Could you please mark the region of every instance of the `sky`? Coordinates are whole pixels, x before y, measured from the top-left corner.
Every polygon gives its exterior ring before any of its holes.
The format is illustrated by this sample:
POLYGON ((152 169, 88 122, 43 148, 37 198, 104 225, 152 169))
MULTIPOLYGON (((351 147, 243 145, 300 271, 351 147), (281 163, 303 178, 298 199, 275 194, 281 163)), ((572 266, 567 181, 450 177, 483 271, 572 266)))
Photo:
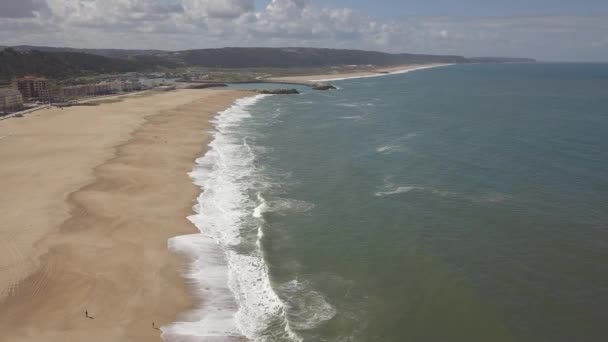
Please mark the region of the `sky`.
POLYGON ((530 57, 546 61, 608 61, 608 0, 372 0, 101 0, 0 0, 0 45, 23 45, 64 46, 82 48, 120 48, 177 50, 234 46, 298 46, 365 49, 397 53, 401 52, 474 56, 530 57))

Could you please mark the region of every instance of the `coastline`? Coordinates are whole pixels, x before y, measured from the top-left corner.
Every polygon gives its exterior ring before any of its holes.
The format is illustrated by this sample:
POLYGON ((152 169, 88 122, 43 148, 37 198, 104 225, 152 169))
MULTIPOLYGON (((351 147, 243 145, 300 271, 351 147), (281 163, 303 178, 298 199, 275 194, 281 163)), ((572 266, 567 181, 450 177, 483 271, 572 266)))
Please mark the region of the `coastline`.
POLYGON ((325 74, 316 75, 296 76, 278 77, 270 78, 269 81, 285 82, 306 85, 311 85, 318 82, 327 82, 352 79, 367 78, 380 77, 410 72, 418 70, 448 66, 454 64, 426 64, 422 65, 406 65, 374 69, 369 71, 365 71, 349 73, 325 74))
MULTIPOLYGON (((256 328, 252 326, 252 309, 256 319, 262 316, 264 312, 256 312, 257 306, 251 307, 252 301, 261 304, 253 299, 259 294, 259 288, 251 289, 243 281, 253 270, 250 264, 256 260, 237 254, 233 249, 242 242, 240 235, 241 223, 251 215, 252 208, 248 205, 246 197, 234 176, 236 165, 250 165, 252 155, 247 144, 232 135, 234 129, 243 120, 250 117, 248 109, 262 99, 272 95, 259 95, 238 99, 232 106, 218 113, 212 121, 213 127, 213 136, 205 153, 197 159, 190 175, 194 184, 201 189, 194 208, 194 213, 187 218, 199 230, 200 234, 183 235, 172 238, 168 241, 169 250, 184 257, 188 262, 188 267, 183 274, 196 303, 195 308, 182 314, 176 322, 162 327, 162 337, 166 342, 197 340, 246 341, 248 337, 254 337, 256 328), (238 261, 245 261, 245 265, 238 261)), ((256 280, 255 283, 265 285, 264 290, 272 293, 269 282, 256 280)), ((260 275, 258 279, 269 279, 266 274, 260 275)), ((241 176, 246 173, 235 172, 241 176)))
POLYGON ((160 331, 154 328, 173 322, 180 313, 192 308, 191 297, 180 273, 182 261, 167 250, 167 240, 175 236, 196 233, 195 227, 185 219, 192 211, 192 202, 199 192, 187 174, 209 139, 209 120, 237 99, 252 94, 246 91, 224 90, 181 90, 176 92, 127 97, 118 102, 98 106, 52 109, 0 122, 0 155, 3 160, 0 177, 3 190, 0 200, 3 223, 0 229, 3 245, 0 280, 0 324, 5 338, 12 341, 38 340, 57 341, 89 339, 143 341, 160 340, 160 331), (86 310, 94 319, 85 318, 86 310))
MULTIPOLYGON (((58 341, 87 338, 92 334, 104 340, 150 341, 160 338, 161 332, 168 341, 184 337, 170 330, 181 323, 197 321, 198 305, 214 304, 183 267, 192 261, 188 253, 176 249, 173 243, 198 234, 193 224, 192 204, 201 191, 187 175, 194 165, 193 161, 205 154, 211 135, 200 133, 212 129, 212 119, 238 99, 255 95, 250 91, 205 89, 130 95, 92 107, 55 108, 0 122, 0 157, 9 161, 0 170, 0 182, 7 191, 0 195, 0 214, 7 218, 5 226, 0 228, 0 236, 5 245, 0 257, 0 324, 7 338, 16 341, 35 339, 58 341), (95 321, 84 318, 85 309, 95 321)), ((356 78, 377 77, 440 66, 434 65, 398 67, 363 73, 300 76, 281 80, 300 84, 356 78)), ((233 340, 244 340, 233 333, 233 340)), ((229 307, 233 314, 239 307, 229 307)))

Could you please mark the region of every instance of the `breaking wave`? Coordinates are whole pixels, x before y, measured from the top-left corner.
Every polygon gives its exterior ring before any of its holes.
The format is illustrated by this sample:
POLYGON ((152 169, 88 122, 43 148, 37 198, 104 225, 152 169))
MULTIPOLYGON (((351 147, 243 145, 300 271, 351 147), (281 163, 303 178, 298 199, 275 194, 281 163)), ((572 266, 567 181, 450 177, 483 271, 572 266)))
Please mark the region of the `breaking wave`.
MULTIPOLYGON (((200 308, 183 315, 179 321, 161 328, 164 341, 206 341, 229 340, 244 336, 255 341, 272 341, 265 333, 269 325, 279 321, 284 328, 284 340, 299 341, 299 337, 292 331, 286 318, 284 305, 272 288, 259 241, 263 236, 261 216, 268 208, 260 194, 257 199, 249 194, 256 183, 255 155, 246 138, 241 138, 237 133, 241 121, 251 117, 248 108, 267 95, 239 99, 232 107, 220 113, 214 121, 216 130, 208 152, 197 160, 197 165, 190 174, 195 184, 203 189, 194 208, 196 214, 189 217, 202 234, 175 237, 169 240, 169 250, 187 256, 191 262, 184 275, 203 304, 200 308), (247 238, 252 231, 257 232, 255 244, 247 238)), ((271 203, 275 208, 283 204, 271 203)), ((294 203, 298 206, 309 207, 299 203, 294 203)))

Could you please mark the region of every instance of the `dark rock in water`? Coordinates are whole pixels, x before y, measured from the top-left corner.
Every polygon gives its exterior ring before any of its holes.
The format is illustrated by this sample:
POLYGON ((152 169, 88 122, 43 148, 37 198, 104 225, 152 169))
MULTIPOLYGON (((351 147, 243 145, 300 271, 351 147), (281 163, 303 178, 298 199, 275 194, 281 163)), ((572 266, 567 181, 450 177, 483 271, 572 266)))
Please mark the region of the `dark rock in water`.
POLYGON ((201 83, 199 84, 193 84, 186 87, 186 89, 203 89, 215 87, 227 87, 228 85, 224 83, 201 83))
POLYGON ((257 90, 258 93, 261 94, 282 95, 286 95, 299 94, 301 93, 297 90, 292 88, 293 89, 265 89, 257 90))
POLYGON ((315 83, 317 84, 313 84, 312 89, 315 90, 319 90, 324 91, 329 90, 333 90, 337 89, 336 87, 330 84, 326 83, 315 83))

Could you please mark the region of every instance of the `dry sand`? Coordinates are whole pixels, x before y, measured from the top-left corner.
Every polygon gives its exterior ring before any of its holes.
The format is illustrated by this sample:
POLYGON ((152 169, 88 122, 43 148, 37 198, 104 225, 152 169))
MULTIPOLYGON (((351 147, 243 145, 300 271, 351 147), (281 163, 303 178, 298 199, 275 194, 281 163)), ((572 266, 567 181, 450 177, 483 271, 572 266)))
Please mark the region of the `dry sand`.
POLYGON ((339 72, 326 74, 294 76, 278 77, 270 78, 271 81, 287 82, 302 83, 306 84, 311 83, 316 83, 314 81, 338 78, 345 78, 367 76, 378 75, 396 72, 401 72, 409 70, 421 68, 441 66, 447 64, 429 64, 421 65, 404 65, 391 67, 373 68, 352 72, 339 72))
POLYGON ((209 119, 237 99, 251 93, 228 90, 182 90, 175 92, 132 96, 120 102, 108 103, 95 107, 76 107, 44 110, 22 117, 0 121, 0 332, 2 341, 154 341, 160 339, 160 331, 152 328, 152 321, 158 326, 174 321, 178 313, 191 308, 191 302, 180 274, 180 261, 167 251, 167 240, 174 236, 195 232, 195 227, 186 220, 198 191, 187 175, 208 141, 209 119), (86 309, 94 319, 85 318, 86 309))

